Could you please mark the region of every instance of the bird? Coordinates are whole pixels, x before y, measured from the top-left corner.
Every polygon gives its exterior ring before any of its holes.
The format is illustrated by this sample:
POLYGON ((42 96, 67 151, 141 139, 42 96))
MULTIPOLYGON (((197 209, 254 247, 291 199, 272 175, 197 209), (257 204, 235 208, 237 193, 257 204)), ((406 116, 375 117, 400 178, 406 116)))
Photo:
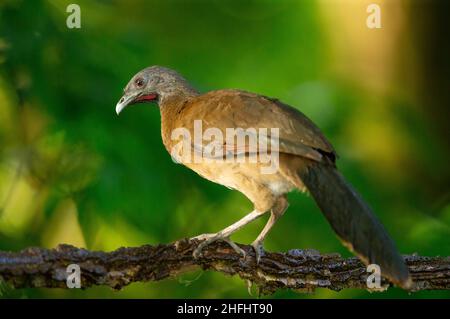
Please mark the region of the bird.
POLYGON ((237 89, 222 89, 201 93, 175 70, 160 66, 150 66, 136 73, 127 84, 115 110, 118 116, 127 106, 143 103, 156 103, 160 110, 162 142, 174 160, 184 165, 206 179, 240 192, 252 202, 253 210, 242 218, 224 229, 215 233, 207 233, 191 238, 201 241, 193 253, 195 258, 202 256, 204 247, 218 240, 223 240, 244 257, 246 252, 230 239, 231 235, 254 220, 266 214, 270 214, 268 221, 252 244, 257 265, 264 255, 263 242, 271 229, 288 208, 287 193, 296 190, 309 193, 344 246, 357 255, 365 265, 375 264, 380 267, 381 275, 400 287, 410 290, 412 283, 410 273, 394 242, 369 206, 338 170, 336 164, 337 154, 332 145, 316 125, 299 110, 282 102, 278 99, 237 89), (263 164, 257 160, 250 160, 264 153, 257 148, 239 145, 234 138, 218 139, 205 146, 201 137, 192 139, 200 122, 204 133, 209 130, 208 142, 214 135, 225 134, 229 128, 247 132, 248 141, 252 137, 274 146, 274 154, 278 154, 277 168, 269 172, 262 172, 263 164), (272 133, 254 134, 269 129, 278 129, 272 133), (215 150, 218 155, 207 152, 208 145, 215 150), (207 154, 203 160, 192 160, 199 155, 207 154))

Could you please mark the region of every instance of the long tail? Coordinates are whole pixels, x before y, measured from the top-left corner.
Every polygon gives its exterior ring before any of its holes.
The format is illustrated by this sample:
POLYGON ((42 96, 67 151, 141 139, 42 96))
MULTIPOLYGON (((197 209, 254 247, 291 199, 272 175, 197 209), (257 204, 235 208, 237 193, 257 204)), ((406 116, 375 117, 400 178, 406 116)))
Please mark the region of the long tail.
POLYGON ((311 194, 334 230, 343 242, 361 258, 364 263, 380 265, 381 274, 399 286, 406 289, 410 288, 412 284, 407 266, 397 250, 394 243, 383 226, 372 212, 368 206, 353 188, 334 167, 326 165, 314 163, 298 175, 311 194))

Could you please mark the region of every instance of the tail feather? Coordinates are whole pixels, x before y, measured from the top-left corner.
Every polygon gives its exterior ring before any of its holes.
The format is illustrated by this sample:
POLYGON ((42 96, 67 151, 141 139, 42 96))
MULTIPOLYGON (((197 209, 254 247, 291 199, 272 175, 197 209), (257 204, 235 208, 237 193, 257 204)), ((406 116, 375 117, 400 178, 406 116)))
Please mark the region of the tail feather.
POLYGON ((410 288, 411 282, 408 269, 403 259, 398 252, 394 243, 383 226, 360 196, 334 167, 321 164, 312 164, 298 175, 307 188, 334 230, 343 242, 352 250, 367 264, 376 264, 380 266, 381 274, 389 279, 402 288, 410 288))

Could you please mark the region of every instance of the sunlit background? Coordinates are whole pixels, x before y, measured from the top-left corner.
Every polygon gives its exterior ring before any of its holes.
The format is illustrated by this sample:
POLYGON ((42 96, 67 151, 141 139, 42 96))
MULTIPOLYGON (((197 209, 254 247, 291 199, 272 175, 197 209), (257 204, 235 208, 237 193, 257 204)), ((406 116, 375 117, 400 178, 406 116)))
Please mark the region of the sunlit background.
MULTIPOLYGON (((49 1, 1 0, 0 5, 0 249, 16 251, 31 246, 51 247, 65 243, 96 250, 113 250, 119 247, 162 243, 222 229, 251 210, 251 204, 243 195, 205 180, 182 166, 174 164, 161 143, 159 108, 149 104, 132 107, 117 118, 114 108, 126 83, 140 69, 155 64, 175 68, 202 92, 222 88, 238 88, 276 97, 300 109, 316 123, 335 146, 340 156, 338 166, 371 205, 395 240, 402 254, 450 255, 449 122, 450 93, 449 44, 445 29, 450 7, 430 1, 373 0, 315 1, 175 1, 171 0, 145 1, 49 1), (66 8, 72 2, 81 6, 81 29, 68 29, 66 8), (381 6, 381 29, 368 29, 366 8, 372 2, 381 6)), ((240 278, 199 271, 161 282, 133 284, 118 292, 103 286, 85 290, 35 289, 14 290, 0 282, 0 297, 199 298, 231 297, 250 298, 246 284, 240 278)), ((289 195, 291 206, 266 240, 266 250, 281 251, 296 248, 312 248, 324 253, 337 252, 349 256, 310 197, 294 192, 289 195)), ((280 290, 272 297, 311 298, 450 297, 449 292, 424 292, 409 294, 398 289, 372 294, 362 290, 345 290, 338 292, 320 289, 311 294, 280 290)), ((264 225, 264 217, 233 236, 237 242, 250 243, 264 225)))

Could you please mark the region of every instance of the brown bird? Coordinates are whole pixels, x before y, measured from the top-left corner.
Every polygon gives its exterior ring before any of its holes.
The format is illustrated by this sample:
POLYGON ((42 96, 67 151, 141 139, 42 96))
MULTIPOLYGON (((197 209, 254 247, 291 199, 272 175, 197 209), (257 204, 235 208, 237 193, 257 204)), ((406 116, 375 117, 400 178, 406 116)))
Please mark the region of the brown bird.
POLYGON ((125 87, 124 94, 116 106, 117 115, 128 105, 146 102, 156 102, 160 107, 162 140, 166 148, 175 159, 207 179, 243 193, 254 204, 254 210, 235 223, 216 233, 199 235, 195 238, 203 240, 194 253, 195 257, 199 256, 205 246, 217 240, 225 240, 237 251, 245 255, 244 251, 229 239, 231 234, 270 211, 269 220, 253 244, 258 263, 263 252, 262 244, 269 231, 289 206, 285 194, 295 189, 309 192, 344 245, 357 254, 365 264, 378 264, 382 275, 403 288, 412 287, 408 270, 394 243, 369 207, 338 171, 335 164, 337 155, 334 149, 314 123, 299 111, 273 98, 234 89, 219 90, 201 94, 197 91, 177 72, 160 66, 151 66, 137 73, 125 87), (274 147, 268 152, 263 152, 263 148, 252 148, 251 142, 240 144, 226 134, 230 128, 244 133, 244 139, 262 142, 274 147), (268 165, 262 162, 263 155, 274 160, 276 169, 269 172, 268 165), (198 135, 199 126, 203 134, 199 140, 198 135), (205 147, 204 140, 209 141, 205 147))

